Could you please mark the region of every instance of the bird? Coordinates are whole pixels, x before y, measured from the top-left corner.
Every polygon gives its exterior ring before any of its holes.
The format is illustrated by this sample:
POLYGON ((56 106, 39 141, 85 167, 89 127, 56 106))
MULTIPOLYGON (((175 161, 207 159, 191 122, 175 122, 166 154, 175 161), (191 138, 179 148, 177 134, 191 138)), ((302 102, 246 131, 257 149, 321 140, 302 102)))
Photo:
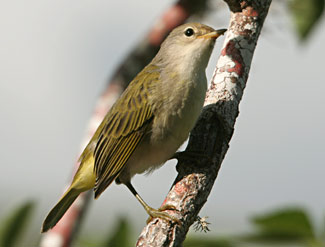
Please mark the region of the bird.
POLYGON ((226 29, 216 30, 206 25, 198 23, 187 23, 174 28, 161 45, 159 51, 149 64, 132 80, 126 89, 108 112, 79 158, 80 165, 69 187, 58 202, 46 217, 42 226, 41 232, 45 232, 54 227, 81 192, 93 189, 96 200, 106 188, 114 181, 118 184, 124 184, 140 202, 151 218, 158 217, 167 220, 177 221, 179 220, 160 209, 151 208, 140 196, 131 183, 131 179, 134 175, 152 171, 158 168, 173 156, 181 145, 186 141, 190 132, 194 126, 203 107, 207 86, 207 80, 205 71, 217 38, 225 33, 226 29))

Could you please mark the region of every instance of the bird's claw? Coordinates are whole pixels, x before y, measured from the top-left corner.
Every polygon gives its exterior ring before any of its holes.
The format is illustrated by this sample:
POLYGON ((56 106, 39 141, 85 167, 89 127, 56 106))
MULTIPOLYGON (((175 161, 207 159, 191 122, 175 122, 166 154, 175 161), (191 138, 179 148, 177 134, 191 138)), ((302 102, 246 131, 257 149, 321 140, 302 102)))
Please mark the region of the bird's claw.
POLYGON ((149 217, 146 222, 147 224, 154 218, 159 218, 168 221, 172 221, 177 223, 179 224, 182 222, 176 217, 171 215, 166 212, 164 212, 162 211, 169 210, 177 210, 175 206, 166 204, 164 205, 158 209, 151 208, 147 210, 147 212, 149 215, 149 217))

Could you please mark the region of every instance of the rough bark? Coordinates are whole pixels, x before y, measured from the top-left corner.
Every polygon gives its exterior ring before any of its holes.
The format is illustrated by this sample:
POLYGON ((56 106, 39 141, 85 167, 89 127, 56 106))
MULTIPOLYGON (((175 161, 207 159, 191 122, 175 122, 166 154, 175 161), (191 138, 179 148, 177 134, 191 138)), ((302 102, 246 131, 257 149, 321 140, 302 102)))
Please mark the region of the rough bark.
MULTIPOLYGON (((207 9, 207 0, 195 1, 197 0, 178 0, 175 4, 168 8, 153 26, 146 36, 137 44, 131 52, 124 60, 118 68, 115 73, 109 81, 108 85, 100 97, 95 107, 94 114, 90 120, 86 135, 81 146, 81 152, 89 141, 107 112, 116 100, 135 76, 144 66, 148 64, 157 52, 161 43, 169 32, 178 25, 182 24, 190 17, 194 15, 203 14, 207 9)), ((54 228, 41 236, 40 247, 68 247, 77 233, 82 221, 82 217, 85 213, 87 206, 92 198, 92 191, 81 194, 75 202, 66 213, 54 228)), ((78 161, 73 165, 74 175, 79 165, 78 161)))
POLYGON ((200 154, 200 159, 179 159, 177 166, 178 175, 163 204, 173 205, 178 211, 171 210, 167 212, 180 219, 181 225, 155 218, 151 220, 141 233, 137 242, 136 247, 155 246, 181 246, 190 227, 197 218, 198 213, 206 201, 216 178, 222 162, 229 147, 229 143, 233 133, 236 119, 239 113, 239 104, 245 88, 255 48, 265 19, 267 15, 271 0, 238 1, 234 0, 225 0, 231 12, 231 16, 227 34, 224 43, 212 80, 211 85, 207 93, 204 109, 195 127, 191 133, 186 152, 200 154))

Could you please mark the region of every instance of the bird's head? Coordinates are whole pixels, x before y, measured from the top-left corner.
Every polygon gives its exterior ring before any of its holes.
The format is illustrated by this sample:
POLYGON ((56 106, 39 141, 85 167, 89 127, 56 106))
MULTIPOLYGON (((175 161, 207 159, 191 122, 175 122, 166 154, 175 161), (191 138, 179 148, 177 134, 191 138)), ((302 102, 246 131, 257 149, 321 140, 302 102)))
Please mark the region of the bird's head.
POLYGON ((208 26, 198 23, 188 23, 177 27, 170 33, 162 44, 160 50, 157 55, 153 61, 154 63, 163 65, 167 66, 169 65, 173 67, 177 66, 182 70, 189 69, 187 70, 199 68, 205 70, 214 46, 216 39, 226 31, 226 29, 215 30, 208 26))

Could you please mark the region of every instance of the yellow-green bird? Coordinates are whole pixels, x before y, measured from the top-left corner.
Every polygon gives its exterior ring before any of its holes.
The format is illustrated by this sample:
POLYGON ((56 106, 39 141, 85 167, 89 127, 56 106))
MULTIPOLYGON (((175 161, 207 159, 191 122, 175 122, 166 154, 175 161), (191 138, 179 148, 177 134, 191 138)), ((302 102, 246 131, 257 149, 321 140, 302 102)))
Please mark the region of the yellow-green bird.
POLYGON ((151 217, 158 217, 168 220, 178 220, 166 213, 149 207, 138 194, 131 184, 130 180, 134 175, 153 170, 159 167, 166 161, 171 158, 180 146, 187 138, 197 119, 202 109, 207 87, 205 71, 216 40, 226 29, 215 30, 208 26, 197 23, 188 23, 175 28, 168 36, 162 44, 160 50, 150 63, 135 77, 107 114, 80 157, 80 166, 70 186, 60 200, 50 212, 43 223, 42 232, 45 232, 54 227, 81 192, 94 189, 96 199, 113 181, 125 184, 136 197, 151 217))

